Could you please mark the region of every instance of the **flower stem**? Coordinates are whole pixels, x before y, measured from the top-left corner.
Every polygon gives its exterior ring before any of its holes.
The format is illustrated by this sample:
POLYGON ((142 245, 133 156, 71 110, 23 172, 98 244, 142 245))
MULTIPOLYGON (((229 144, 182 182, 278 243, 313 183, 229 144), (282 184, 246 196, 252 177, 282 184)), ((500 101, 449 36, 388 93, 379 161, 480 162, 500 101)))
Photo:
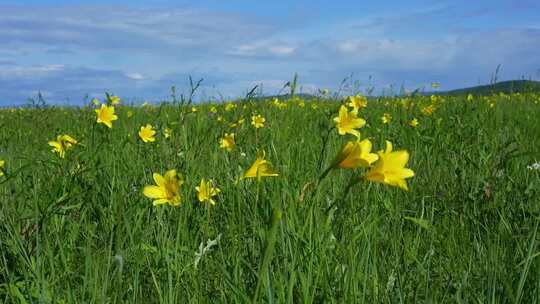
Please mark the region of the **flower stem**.
POLYGON ((352 174, 348 184, 347 185, 344 190, 341 198, 335 201, 326 209, 325 213, 329 213, 331 209, 333 209, 339 202, 343 203, 348 195, 351 189, 355 184, 359 183, 361 179, 356 175, 352 174))

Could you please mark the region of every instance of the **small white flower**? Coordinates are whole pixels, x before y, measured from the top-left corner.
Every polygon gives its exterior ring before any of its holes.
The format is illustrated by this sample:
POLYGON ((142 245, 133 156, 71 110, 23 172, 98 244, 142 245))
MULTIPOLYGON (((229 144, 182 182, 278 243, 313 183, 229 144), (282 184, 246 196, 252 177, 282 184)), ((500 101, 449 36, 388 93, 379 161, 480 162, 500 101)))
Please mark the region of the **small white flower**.
POLYGON ((527 166, 527 169, 532 170, 540 170, 540 162, 536 162, 531 165, 527 166))

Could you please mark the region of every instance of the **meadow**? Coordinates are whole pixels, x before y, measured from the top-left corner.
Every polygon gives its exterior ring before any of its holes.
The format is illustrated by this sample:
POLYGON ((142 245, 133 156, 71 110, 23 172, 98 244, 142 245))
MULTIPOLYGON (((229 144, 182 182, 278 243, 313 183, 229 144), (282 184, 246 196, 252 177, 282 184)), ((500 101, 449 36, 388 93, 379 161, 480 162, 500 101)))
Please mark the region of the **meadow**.
POLYGON ((80 108, 45 107, 0 110, 0 279, 0 302, 5 303, 483 303, 540 303, 540 234, 540 171, 533 164, 540 161, 540 93, 475 96, 345 97, 321 95, 308 98, 252 99, 221 103, 168 103, 130 107, 112 95, 80 108))

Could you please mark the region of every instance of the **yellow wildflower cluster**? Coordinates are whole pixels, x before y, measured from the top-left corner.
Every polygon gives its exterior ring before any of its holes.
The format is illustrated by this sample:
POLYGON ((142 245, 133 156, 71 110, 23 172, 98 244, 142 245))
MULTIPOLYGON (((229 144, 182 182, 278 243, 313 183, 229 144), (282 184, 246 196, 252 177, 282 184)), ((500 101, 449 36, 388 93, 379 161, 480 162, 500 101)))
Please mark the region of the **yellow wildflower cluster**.
MULTIPOLYGON (((358 117, 358 109, 367 107, 367 99, 357 95, 354 97, 348 97, 348 106, 352 108, 350 111, 344 106, 340 106, 338 117, 333 118, 340 135, 351 134, 357 138, 356 141, 348 141, 337 155, 327 170, 323 173, 322 178, 331 170, 340 168, 345 169, 368 168, 368 172, 364 176, 365 179, 371 181, 398 187, 408 191, 408 186, 405 180, 406 179, 414 176, 414 172, 410 169, 406 167, 409 157, 409 153, 405 150, 393 151, 393 146, 390 141, 386 141, 386 149, 376 153, 371 153, 372 147, 372 142, 368 139, 360 140, 360 132, 357 130, 365 125, 366 121, 358 117)), ((381 119, 384 124, 389 123, 392 119, 391 114, 385 113, 381 119)), ((408 123, 415 128, 419 121, 415 118, 408 123)), ((352 183, 358 182, 361 179, 355 178, 352 183)))
POLYGON ((273 106, 274 106, 279 109, 285 109, 287 107, 287 103, 283 102, 281 102, 278 98, 274 98, 272 101, 273 106))
MULTIPOLYGON (((368 124, 360 115, 368 106, 368 99, 361 95, 347 96, 337 110, 336 116, 325 121, 333 125, 328 134, 335 128, 340 136, 353 135, 355 139, 346 141, 325 172, 340 169, 353 170, 364 167, 365 173, 354 177, 355 182, 366 180, 386 184, 408 190, 406 179, 414 176, 413 170, 407 168, 409 153, 405 150, 394 151, 392 143, 387 140, 385 149, 372 153, 373 143, 368 137, 362 138, 360 130, 368 124)), ((237 182, 247 179, 255 179, 259 184, 263 178, 280 176, 278 172, 267 157, 266 152, 257 145, 268 128, 267 118, 272 122, 275 113, 263 113, 251 103, 238 104, 230 102, 220 105, 211 105, 189 106, 184 109, 185 114, 191 112, 189 116, 201 116, 197 112, 203 113, 212 118, 211 123, 215 125, 216 119, 225 130, 228 126, 236 130, 220 133, 219 148, 225 150, 227 159, 233 159, 238 156, 246 157, 242 145, 244 140, 241 133, 244 128, 240 128, 248 118, 255 131, 255 147, 258 152, 250 166, 237 176, 237 182), (242 140, 237 144, 238 135, 242 140)), ((185 183, 183 176, 173 168, 164 173, 152 172, 153 184, 142 187, 142 194, 151 199, 154 205, 165 205, 178 206, 183 202, 182 187, 185 183)), ((113 123, 118 120, 118 114, 133 118, 134 114, 131 110, 124 112, 124 106, 120 106, 121 100, 117 95, 107 95, 103 103, 96 99, 92 100, 96 123, 108 127, 99 129, 99 133, 113 128, 113 123)), ((139 143, 154 143, 161 137, 172 140, 165 142, 168 148, 174 147, 176 155, 183 155, 177 149, 173 130, 169 127, 179 123, 168 119, 166 123, 145 124, 139 125, 138 131, 135 127, 132 134, 137 131, 139 143)), ((201 178, 199 183, 195 188, 198 202, 214 205, 221 192, 213 179, 201 178)), ((275 98, 266 105, 280 109, 297 106, 305 111, 321 108, 321 112, 331 107, 322 103, 317 103, 297 97, 285 102, 275 98)), ((48 142, 54 152, 61 158, 65 158, 75 146, 83 146, 72 136, 63 134, 48 142)), ((432 115, 436 101, 432 100, 432 104, 421 110, 426 115, 432 115)), ((393 121, 390 113, 384 113, 381 119, 385 125, 393 121)), ((417 127, 419 123, 417 117, 406 121, 412 127, 417 127)), ((136 109, 147 114, 153 110, 146 101, 143 105, 149 109, 136 109)), ((0 176, 5 174, 5 161, 0 159, 0 176)), ((181 128, 175 128, 175 132, 181 132, 181 128)), ((216 137, 212 140, 216 145, 216 137)))

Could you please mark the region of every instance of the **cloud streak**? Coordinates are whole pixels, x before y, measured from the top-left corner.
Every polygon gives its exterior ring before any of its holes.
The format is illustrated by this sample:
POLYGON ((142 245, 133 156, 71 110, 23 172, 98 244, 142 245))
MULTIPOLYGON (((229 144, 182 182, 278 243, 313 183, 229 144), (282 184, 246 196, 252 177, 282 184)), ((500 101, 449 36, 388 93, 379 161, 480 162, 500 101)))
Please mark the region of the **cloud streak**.
POLYGON ((161 9, 133 9, 122 7, 52 7, 40 8, 11 7, 0 9, 0 41, 4 47, 12 47, 37 46, 41 47, 92 50, 121 50, 140 51, 161 49, 168 50, 172 48, 195 49, 206 48, 208 52, 218 46, 228 46, 239 41, 248 41, 266 34, 272 30, 271 26, 234 15, 184 9, 165 10, 161 9))

